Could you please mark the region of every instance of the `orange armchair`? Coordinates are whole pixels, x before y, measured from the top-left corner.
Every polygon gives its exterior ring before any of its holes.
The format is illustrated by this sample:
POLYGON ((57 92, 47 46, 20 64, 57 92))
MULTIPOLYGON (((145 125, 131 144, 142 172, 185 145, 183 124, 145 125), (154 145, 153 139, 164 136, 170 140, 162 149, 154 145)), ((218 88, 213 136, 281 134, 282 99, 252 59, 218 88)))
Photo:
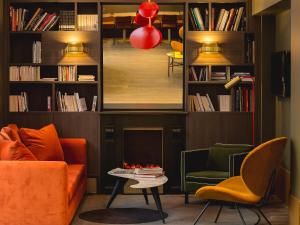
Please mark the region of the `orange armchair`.
POLYGON ((0 225, 7 225, 18 224, 27 225, 66 225, 70 223, 83 196, 86 190, 86 141, 83 139, 60 139, 64 152, 66 162, 62 161, 0 161, 0 225))
POLYGON ((287 139, 288 138, 283 137, 279 138, 276 138, 262 144, 255 148, 247 155, 242 164, 240 171, 241 175, 230 178, 214 186, 206 186, 198 189, 196 193, 197 197, 204 200, 209 200, 193 224, 195 225, 204 213, 212 201, 220 202, 220 207, 215 222, 217 222, 223 207, 223 204, 229 203, 234 204, 244 225, 247 225, 240 210, 241 206, 251 207, 257 215, 261 214, 269 225, 271 225, 271 223, 266 217, 258 206, 259 204, 264 198, 268 192, 270 185, 270 181, 275 171, 280 164, 287 139))

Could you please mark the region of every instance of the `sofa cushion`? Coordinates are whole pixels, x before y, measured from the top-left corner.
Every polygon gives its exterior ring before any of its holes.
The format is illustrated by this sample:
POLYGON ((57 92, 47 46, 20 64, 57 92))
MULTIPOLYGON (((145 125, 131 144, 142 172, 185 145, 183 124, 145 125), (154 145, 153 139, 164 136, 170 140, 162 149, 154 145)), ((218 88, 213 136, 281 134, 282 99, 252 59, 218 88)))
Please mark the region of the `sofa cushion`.
POLYGON ((217 184, 222 181, 228 178, 229 176, 229 172, 223 171, 212 171, 206 170, 208 171, 202 171, 190 172, 186 174, 186 178, 187 182, 193 182, 210 185, 217 184))
POLYGON ((69 164, 67 173, 68 175, 68 200, 71 201, 73 197, 76 193, 76 191, 79 186, 83 180, 85 176, 85 166, 82 164, 69 164))
POLYGON ((21 139, 18 133, 18 129, 16 125, 10 124, 8 126, 4 127, 1 129, 1 133, 5 133, 9 136, 10 140, 17 141, 21 142, 21 139))
POLYGON ((35 156, 38 160, 45 161, 62 161, 64 160, 64 156, 62 148, 60 143, 59 138, 54 125, 50 124, 38 130, 34 129, 24 128, 19 129, 19 133, 23 142, 35 156))
POLYGON ((7 133, 4 129, 3 127, 0 132, 0 140, 11 140, 11 139, 7 133))
POLYGON ((207 168, 211 170, 225 171, 229 171, 229 156, 232 154, 244 152, 251 150, 253 147, 252 145, 240 144, 215 144, 210 148, 207 168))
POLYGON ((33 161, 37 160, 36 158, 26 146, 22 143, 18 141, 14 141, 0 140, 0 159, 3 160, 16 160, 33 161))

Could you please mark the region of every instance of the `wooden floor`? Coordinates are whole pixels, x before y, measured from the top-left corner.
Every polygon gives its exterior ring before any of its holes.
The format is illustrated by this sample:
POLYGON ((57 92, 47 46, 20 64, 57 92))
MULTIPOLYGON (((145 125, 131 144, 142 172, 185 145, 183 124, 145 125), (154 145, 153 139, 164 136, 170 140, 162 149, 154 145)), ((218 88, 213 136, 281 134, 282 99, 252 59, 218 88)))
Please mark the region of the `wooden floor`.
POLYGON ((121 103, 127 105, 141 105, 141 106, 149 104, 156 105, 159 107, 168 107, 168 105, 174 105, 180 108, 182 107, 183 97, 183 66, 176 67, 168 78, 168 58, 166 53, 172 51, 169 43, 164 42, 154 49, 148 50, 136 49, 132 47, 128 41, 119 40, 114 44, 112 39, 105 39, 103 56, 104 60, 104 73, 103 77, 104 89, 104 106, 113 106, 117 104, 120 108, 121 103))
MULTIPOLYGON (((191 203, 188 205, 184 205, 184 197, 181 195, 162 195, 161 199, 164 210, 169 215, 166 219, 166 223, 170 225, 192 225, 194 220, 203 207, 204 206, 191 195, 191 203)), ((71 225, 102 225, 107 223, 98 223, 88 222, 79 218, 78 215, 83 212, 99 209, 104 209, 109 197, 108 195, 89 195, 84 200, 78 211, 77 215, 71 225)), ((274 200, 272 204, 262 207, 261 209, 270 220, 273 225, 288 225, 288 208, 284 205, 274 200)), ((146 206, 142 195, 121 195, 116 198, 111 207, 114 208, 138 208, 155 209, 155 205, 153 199, 149 196, 150 206, 146 206)), ((236 210, 228 208, 225 208, 222 213, 217 224, 222 225, 243 225, 236 210)), ((198 223, 198 225, 213 225, 218 210, 218 206, 210 206, 204 215, 198 223)), ((247 224, 253 224, 256 222, 256 218, 254 214, 246 209, 242 209, 242 212, 246 220, 247 224)), ((155 221, 157 222, 141 223, 147 225, 162 225, 162 221, 155 221)), ((263 219, 259 224, 267 224, 263 219)))

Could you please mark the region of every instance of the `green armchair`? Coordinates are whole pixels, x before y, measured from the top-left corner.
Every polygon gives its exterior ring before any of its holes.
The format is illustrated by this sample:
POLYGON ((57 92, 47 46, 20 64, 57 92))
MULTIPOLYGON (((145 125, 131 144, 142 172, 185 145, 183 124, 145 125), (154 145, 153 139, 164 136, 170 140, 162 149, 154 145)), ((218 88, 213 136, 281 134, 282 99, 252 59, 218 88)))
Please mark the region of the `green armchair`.
POLYGON ((246 144, 222 144, 218 143, 207 149, 202 149, 183 151, 181 153, 181 188, 185 195, 185 203, 187 204, 189 200, 188 197, 189 193, 193 193, 199 188, 203 186, 211 185, 215 185, 224 180, 230 177, 239 175, 240 167, 244 158, 248 153, 254 146, 246 144))

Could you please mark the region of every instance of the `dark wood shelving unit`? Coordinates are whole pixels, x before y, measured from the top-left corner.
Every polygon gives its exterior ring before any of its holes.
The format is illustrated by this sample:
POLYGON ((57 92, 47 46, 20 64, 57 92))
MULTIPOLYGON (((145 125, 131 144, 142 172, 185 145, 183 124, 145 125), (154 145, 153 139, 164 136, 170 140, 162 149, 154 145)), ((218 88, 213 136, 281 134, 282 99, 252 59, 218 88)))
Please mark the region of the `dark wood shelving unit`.
MULTIPOLYGON (((252 71, 258 81, 260 80, 260 66, 258 62, 245 62, 245 42, 250 38, 257 39, 256 35, 257 29, 250 12, 250 0, 221 0, 209 0, 197 1, 177 0, 171 1, 157 0, 158 4, 184 4, 185 39, 184 66, 186 72, 183 86, 185 103, 184 110, 112 110, 106 111, 102 109, 103 91, 103 67, 102 24, 101 11, 104 4, 127 4, 129 1, 97 0, 86 1, 60 0, 55 1, 47 0, 8 0, 5 4, 5 50, 4 48, 6 65, 3 80, 5 84, 4 97, 4 108, 9 109, 9 95, 18 94, 22 91, 28 92, 29 104, 29 112, 5 112, 5 122, 15 123, 22 127, 40 128, 48 123, 54 123, 61 137, 75 137, 86 138, 88 142, 88 178, 97 179, 97 192, 102 193, 110 193, 113 184, 112 179, 107 177, 106 172, 114 166, 119 166, 122 159, 124 127, 160 127, 164 129, 164 156, 166 171, 170 179, 165 188, 165 193, 178 193, 180 189, 179 169, 180 165, 180 154, 181 150, 207 147, 216 142, 231 143, 252 143, 251 132, 252 112, 188 112, 187 98, 189 94, 199 93, 204 94, 209 93, 212 97, 213 104, 217 106, 217 94, 232 94, 232 91, 224 88, 225 81, 190 81, 188 71, 189 66, 202 67, 208 67, 210 75, 213 67, 224 67, 247 68, 252 71), (59 31, 59 25, 54 26, 51 31, 9 31, 9 6, 27 8, 31 13, 40 7, 51 13, 63 10, 74 10, 75 21, 73 31, 59 31), (97 78, 93 81, 82 82, 74 81, 9 81, 9 70, 9 66, 25 66, 40 67, 41 78, 58 77, 58 66, 77 66, 77 75, 94 74, 97 78), (246 9, 246 31, 214 31, 210 28, 212 23, 211 12, 214 5, 219 8, 244 5, 246 9), (88 110, 91 109, 93 95, 98 95, 97 112, 57 112, 56 91, 71 94, 78 92, 81 98, 85 96, 88 110), (71 35, 80 37, 90 51, 81 59, 64 61, 61 53, 67 45, 67 40, 71 35), (193 31, 190 23, 188 10, 199 5, 204 6, 208 13, 208 26, 207 31, 193 31), (223 57, 216 58, 212 57, 199 57, 199 48, 208 36, 221 45, 223 57), (98 31, 82 31, 78 30, 77 14, 98 14, 98 31), (32 63, 31 43, 37 40, 42 41, 42 63, 32 63), (51 96, 52 113, 47 111, 47 96, 51 96), (110 137, 109 129, 114 129, 113 138, 110 137)), ((257 94, 256 101, 256 112, 259 111, 260 98, 257 94)), ((260 90, 260 86, 257 81, 256 90, 260 90)), ((259 113, 255 113, 255 118, 259 118, 259 113)), ((256 40, 256 46, 259 47, 259 40, 256 40)), ((259 126, 255 126, 258 134, 259 126)))

